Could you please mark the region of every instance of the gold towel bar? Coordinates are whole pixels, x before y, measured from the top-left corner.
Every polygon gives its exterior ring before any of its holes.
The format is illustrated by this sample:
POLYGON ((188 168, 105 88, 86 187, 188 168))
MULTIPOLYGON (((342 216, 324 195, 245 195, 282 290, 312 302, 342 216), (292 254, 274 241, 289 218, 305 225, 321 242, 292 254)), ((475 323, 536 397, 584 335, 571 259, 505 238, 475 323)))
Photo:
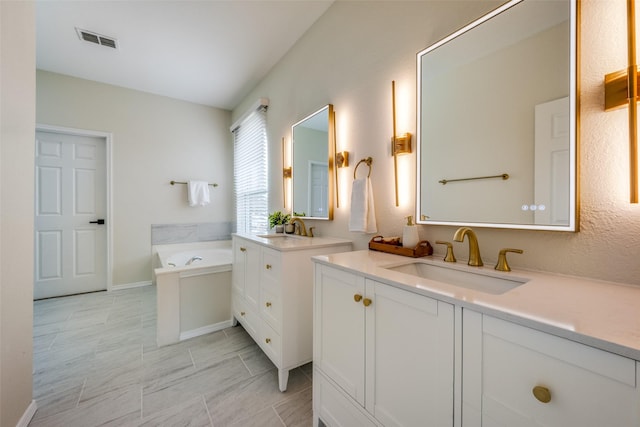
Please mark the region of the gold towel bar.
POLYGON ((449 180, 445 179, 438 181, 440 183, 444 185, 445 185, 449 182, 467 181, 474 180, 488 179, 497 178, 501 178, 505 180, 509 179, 509 175, 505 173, 503 173, 504 174, 490 176, 474 177, 470 178, 452 179, 449 180))
POLYGON ((369 168, 369 169, 367 177, 369 178, 371 173, 371 169, 372 161, 373 161, 372 157, 368 157, 360 160, 356 165, 354 169, 354 181, 356 178, 356 173, 358 168, 361 163, 365 163, 369 168))
MULTIPOLYGON (((183 182, 171 180, 170 183, 172 185, 178 184, 182 184, 186 185, 188 184, 187 182, 183 182)), ((219 186, 218 185, 217 183, 209 183, 208 185, 215 187, 219 186)))

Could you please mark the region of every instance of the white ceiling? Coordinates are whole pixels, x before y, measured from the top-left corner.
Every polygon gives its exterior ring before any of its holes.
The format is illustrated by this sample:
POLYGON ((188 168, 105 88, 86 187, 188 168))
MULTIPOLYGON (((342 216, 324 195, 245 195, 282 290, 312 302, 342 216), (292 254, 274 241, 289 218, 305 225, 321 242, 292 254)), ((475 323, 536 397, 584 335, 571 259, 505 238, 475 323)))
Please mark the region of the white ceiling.
POLYGON ((127 0, 123 1, 77 0, 38 0, 36 4, 37 68, 50 71, 229 110, 233 109, 326 10, 334 0, 200 0, 127 0), (80 40, 75 27, 117 39, 119 46, 117 50, 80 40))

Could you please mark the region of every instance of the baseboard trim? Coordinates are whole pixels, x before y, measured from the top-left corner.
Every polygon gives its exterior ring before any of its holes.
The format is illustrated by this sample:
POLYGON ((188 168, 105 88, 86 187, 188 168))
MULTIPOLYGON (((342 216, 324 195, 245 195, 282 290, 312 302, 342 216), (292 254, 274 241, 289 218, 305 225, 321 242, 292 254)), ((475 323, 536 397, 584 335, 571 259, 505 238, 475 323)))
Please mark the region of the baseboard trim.
POLYGON ((116 285, 112 285, 109 291, 121 290, 149 286, 153 285, 152 281, 150 279, 149 281, 145 281, 129 283, 122 284, 116 285))
POLYGON ((225 321, 191 330, 180 333, 179 340, 181 341, 203 335, 221 330, 232 326, 233 322, 232 319, 225 321))
POLYGON ((32 400, 30 404, 16 425, 16 427, 28 427, 31 421, 37 410, 37 404, 35 400, 32 400))

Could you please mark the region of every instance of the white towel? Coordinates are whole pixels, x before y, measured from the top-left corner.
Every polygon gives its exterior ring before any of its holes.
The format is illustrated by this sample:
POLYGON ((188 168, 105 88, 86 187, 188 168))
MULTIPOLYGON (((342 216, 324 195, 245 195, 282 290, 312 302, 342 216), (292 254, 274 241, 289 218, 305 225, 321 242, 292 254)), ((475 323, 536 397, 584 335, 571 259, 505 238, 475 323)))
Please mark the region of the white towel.
POLYGON ((188 183, 188 197, 189 205, 193 207, 196 206, 204 206, 210 204, 210 198, 209 187, 208 182, 204 181, 191 181, 191 179, 188 183))
POLYGON ((353 181, 351 197, 351 208, 349 224, 349 231, 369 233, 377 233, 377 228, 374 204, 373 192, 371 182, 369 178, 360 178, 353 181))

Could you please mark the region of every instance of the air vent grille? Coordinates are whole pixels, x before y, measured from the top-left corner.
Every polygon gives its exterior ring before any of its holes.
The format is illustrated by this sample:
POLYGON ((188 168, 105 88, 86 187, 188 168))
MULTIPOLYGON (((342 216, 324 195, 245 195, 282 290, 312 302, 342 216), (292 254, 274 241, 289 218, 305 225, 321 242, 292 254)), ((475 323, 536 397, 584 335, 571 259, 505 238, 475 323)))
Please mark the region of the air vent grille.
POLYGON ((76 31, 80 39, 88 42, 112 48, 116 49, 118 48, 117 39, 86 30, 81 29, 76 27, 76 31))

